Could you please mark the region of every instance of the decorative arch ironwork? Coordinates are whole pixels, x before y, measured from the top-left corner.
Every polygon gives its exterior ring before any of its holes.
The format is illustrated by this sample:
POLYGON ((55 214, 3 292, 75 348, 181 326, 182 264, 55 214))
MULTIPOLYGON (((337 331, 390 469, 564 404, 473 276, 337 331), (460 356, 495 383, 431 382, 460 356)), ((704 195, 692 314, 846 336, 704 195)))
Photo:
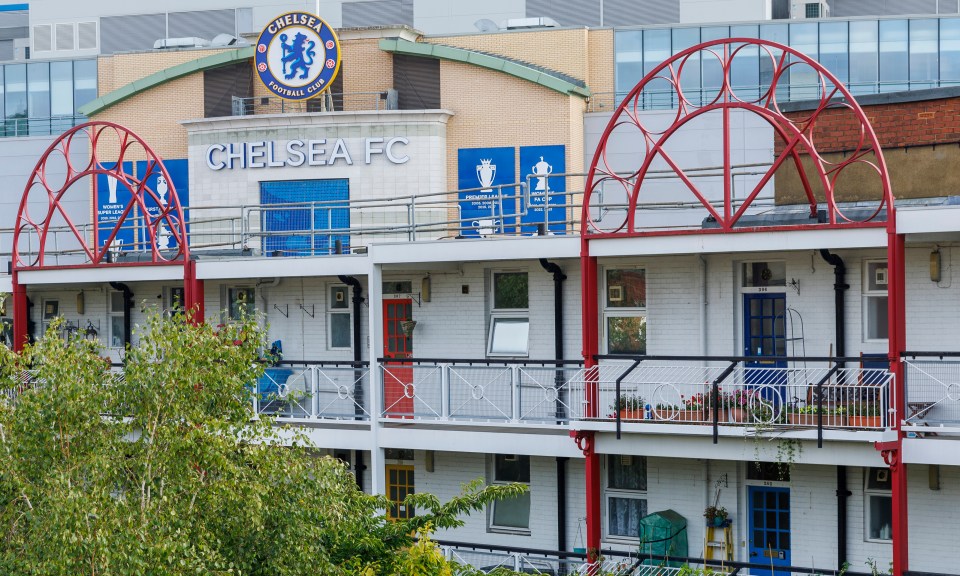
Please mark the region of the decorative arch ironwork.
POLYGON ((112 265, 111 251, 119 248, 117 236, 124 228, 134 228, 142 239, 134 248, 150 254, 150 260, 139 264, 182 264, 186 267, 189 260, 188 236, 183 210, 173 182, 162 160, 142 138, 127 128, 111 122, 95 121, 79 125, 65 132, 50 145, 41 157, 27 182, 18 210, 13 245, 13 265, 15 270, 55 267, 47 262, 46 254, 55 234, 66 234, 80 258, 71 263, 71 267, 92 267, 112 265), (119 217, 110 221, 107 230, 102 230, 94 208, 91 226, 84 229, 74 223, 63 202, 73 188, 85 188, 81 192, 96 203, 97 181, 102 175, 111 178, 131 192, 129 200, 121 204, 119 217), (71 149, 81 136, 89 141, 89 156, 83 164, 77 165, 71 157, 71 149), (145 167, 141 175, 128 174, 123 168, 127 158, 143 158, 145 167), (62 182, 48 175, 48 163, 63 162, 66 172, 62 182), (74 185, 85 182, 88 177, 92 182, 92 197, 90 188, 74 185), (64 221, 60 230, 53 222, 55 218, 64 221), (158 186, 151 186, 148 181, 155 176, 158 186), (161 177, 167 190, 160 190, 161 177), (38 196, 41 204, 46 205, 37 210, 38 196))
POLYGON ((882 226, 880 214, 887 210, 886 226, 893 230, 893 197, 886 165, 876 136, 867 116, 843 83, 818 62, 789 46, 757 39, 731 38, 702 43, 677 53, 646 74, 617 107, 603 134, 589 169, 582 214, 582 234, 594 237, 657 234, 638 230, 636 219, 642 186, 656 160, 662 161, 692 195, 715 221, 719 232, 731 232, 784 162, 792 161, 797 170, 812 217, 817 217, 818 205, 814 187, 803 166, 803 157, 808 157, 824 195, 827 208, 825 225, 882 226), (683 127, 706 114, 718 111, 723 115, 723 197, 712 202, 707 193, 679 164, 665 148, 666 143, 683 127), (736 109, 756 114, 770 125, 782 145, 780 152, 750 192, 738 201, 732 197, 731 114, 736 109), (848 109, 853 119, 852 130, 856 132, 856 145, 839 160, 829 161, 817 149, 813 131, 825 110, 848 109), (846 213, 835 197, 836 186, 842 174, 865 167, 877 176, 881 193, 876 206, 846 213), (788 71, 799 71, 802 66, 810 69, 816 77, 813 109, 809 113, 787 116, 777 99, 777 91, 788 87, 788 71), (763 62, 766 58, 771 80, 753 93, 733 85, 731 74, 738 57, 746 58, 752 54, 763 62), (611 136, 615 131, 619 134, 631 130, 639 131, 645 147, 636 156, 638 163, 627 170, 617 170, 611 157, 611 136), (623 189, 627 202, 623 221, 601 227, 593 215, 600 206, 597 192, 612 183, 623 189), (711 88, 708 95, 688 96, 683 89, 684 70, 699 65, 716 62, 722 76, 715 92, 711 88), (653 86, 666 88, 651 95, 669 102, 675 116, 665 129, 653 128, 641 113, 653 86))

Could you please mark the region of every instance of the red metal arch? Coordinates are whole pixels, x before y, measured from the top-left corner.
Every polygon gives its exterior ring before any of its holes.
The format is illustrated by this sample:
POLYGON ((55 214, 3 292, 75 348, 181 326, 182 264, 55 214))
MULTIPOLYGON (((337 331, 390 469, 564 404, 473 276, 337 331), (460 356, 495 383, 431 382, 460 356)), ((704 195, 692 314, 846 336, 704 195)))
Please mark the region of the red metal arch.
MULTIPOLYGON (((894 223, 894 200, 883 154, 869 120, 853 96, 838 79, 818 62, 787 46, 759 39, 733 38, 703 43, 679 52, 649 72, 631 91, 616 109, 601 138, 589 170, 583 206, 581 233, 586 237, 603 237, 646 234, 637 230, 635 219, 641 188, 653 162, 659 158, 675 173, 688 193, 693 195, 717 222, 719 232, 731 232, 772 176, 786 161, 791 160, 796 168, 813 216, 818 208, 813 187, 802 167, 801 156, 809 157, 825 196, 829 225, 884 225, 876 217, 886 208, 886 224, 892 231, 894 223), (723 163, 724 185, 722 209, 710 202, 706 194, 665 150, 664 145, 683 125, 714 110, 723 114, 723 163), (745 110, 757 115, 770 125, 783 144, 782 151, 747 197, 735 204, 731 197, 731 179, 730 110, 745 110), (834 196, 835 186, 841 175, 852 166, 866 166, 877 174, 881 193, 877 206, 862 221, 843 213, 834 196), (858 126, 857 145, 842 161, 830 163, 817 150, 812 131, 827 108, 847 108, 858 126), (817 74, 817 106, 803 118, 791 118, 782 112, 776 96, 787 71, 802 65, 808 66, 817 74), (769 59, 772 70, 770 85, 758 95, 744 96, 732 84, 731 75, 734 59, 748 49, 757 49, 758 57, 769 59), (591 216, 596 190, 611 181, 621 186, 629 198, 625 221, 613 230, 602 230, 591 216), (697 65, 702 61, 717 60, 722 71, 722 81, 715 94, 711 90, 708 102, 694 103, 684 93, 680 79, 685 67, 697 65), (638 164, 625 172, 613 169, 607 155, 610 138, 614 130, 632 129, 639 131, 646 148, 637 155, 638 164), (659 89, 656 98, 671 98, 676 104, 676 115, 668 128, 658 132, 646 126, 640 113, 643 100, 651 83, 670 86, 666 96, 659 89)), ((684 233, 701 233, 705 230, 688 230, 684 233)))
MULTIPOLYGON (((13 265, 15 270, 50 268, 45 258, 51 235, 57 233, 52 227, 54 216, 62 217, 69 237, 78 244, 83 257, 81 262, 73 262, 70 267, 93 267, 113 265, 108 256, 121 229, 136 225, 142 230, 146 243, 138 248, 151 254, 149 262, 153 264, 182 264, 186 267, 189 260, 188 238, 183 210, 173 182, 162 160, 143 139, 125 127, 109 122, 96 121, 79 125, 65 132, 50 145, 41 157, 27 182, 18 211, 13 244, 13 265), (109 175, 131 191, 131 198, 123 207, 121 215, 112 226, 105 242, 98 246, 99 231, 97 218, 93 218, 91 231, 81 231, 63 207, 63 199, 78 182, 91 178, 96 193, 96 178, 101 175, 109 175), (51 185, 47 177, 47 165, 53 155, 61 156, 66 165, 67 173, 62 185, 51 185), (89 158, 83 166, 75 166, 70 157, 72 143, 79 135, 85 135, 89 142, 89 158), (126 157, 142 155, 146 162, 145 173, 137 176, 126 173, 123 168, 126 157), (46 194, 47 204, 36 217, 31 216, 28 202, 32 191, 37 189, 46 194), (163 176, 168 186, 168 195, 165 199, 147 183, 151 175, 163 176), (119 149, 115 157, 103 158, 105 141, 112 137, 119 149), (175 247, 162 247, 157 243, 165 233, 177 241, 175 247), (23 245, 28 234, 37 238, 37 247, 23 245), (148 209, 148 200, 159 209, 152 216, 148 209)), ((90 197, 91 190, 84 186, 74 192, 90 197)))

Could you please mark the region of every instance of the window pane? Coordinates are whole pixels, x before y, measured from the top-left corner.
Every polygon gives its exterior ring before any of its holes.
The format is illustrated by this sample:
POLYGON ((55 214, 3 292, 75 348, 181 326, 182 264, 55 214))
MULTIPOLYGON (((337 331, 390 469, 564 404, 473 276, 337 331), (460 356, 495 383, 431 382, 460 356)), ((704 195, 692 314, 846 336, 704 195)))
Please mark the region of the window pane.
POLYGON ((252 314, 255 306, 254 288, 231 288, 229 291, 229 313, 230 319, 238 319, 252 314))
POLYGON ((850 45, 850 78, 851 92, 856 95, 877 93, 877 82, 879 78, 878 65, 878 23, 874 21, 853 21, 849 23, 850 45))
POLYGON ((344 286, 336 286, 331 288, 331 292, 330 309, 349 309, 348 288, 344 286))
POLYGON ((51 86, 51 116, 72 116, 74 108, 73 101, 73 66, 71 62, 53 62, 50 64, 51 86))
POLYGON ((785 262, 752 262, 743 264, 743 287, 786 286, 786 267, 785 262))
POLYGON ((26 135, 27 100, 26 79, 26 65, 5 65, 5 79, 6 83, 5 98, 5 132, 6 136, 21 135, 26 135))
POLYGON ((868 262, 867 267, 866 290, 871 292, 880 291, 887 291, 888 287, 888 281, 887 266, 886 262, 868 262))
POLYGON ((940 52, 940 77, 941 85, 952 85, 960 81, 960 19, 940 19, 940 34, 939 38, 940 52))
MULTIPOLYGON (((782 52, 769 47, 760 54, 760 68, 761 88, 764 94, 768 92, 773 79, 774 66, 778 62, 782 52)), ((783 24, 767 24, 759 26, 761 38, 782 44, 789 44, 789 36, 788 26, 783 24)), ((776 98, 781 101, 788 100, 790 69, 785 70, 781 69, 781 74, 777 81, 776 98)))
POLYGON ((849 78, 848 61, 848 22, 822 22, 820 26, 820 34, 819 38, 820 48, 820 54, 819 61, 843 83, 847 83, 849 78))
POLYGON ((28 65, 28 113, 31 118, 48 118, 50 115, 50 88, 49 63, 33 63, 28 65))
MULTIPOLYGON (((760 47, 753 45, 737 46, 737 51, 732 60, 730 76, 733 90, 741 100, 753 101, 759 98, 759 63, 760 47)), ((757 25, 731 26, 731 38, 759 38, 759 29, 757 25)))
POLYGON ((868 539, 885 540, 892 540, 892 499, 890 496, 878 495, 868 495, 868 502, 869 516, 868 535, 868 539))
POLYGON ((934 19, 909 20, 909 63, 910 89, 918 89, 935 87, 939 76, 938 61, 938 21, 934 19))
POLYGON ((97 60, 81 60, 74 62, 74 103, 75 109, 80 107, 88 103, 97 97, 97 60))
POLYGON ((613 354, 646 354, 646 320, 645 316, 615 317, 607 317, 608 353, 613 354))
POLYGON ((110 347, 124 347, 124 324, 122 316, 110 316, 111 338, 110 347))
POLYGON ((524 309, 528 308, 528 277, 527 273, 496 273, 493 275, 494 283, 494 309, 524 309))
POLYGON ((627 269, 611 269, 606 271, 607 292, 606 297, 606 306, 614 308, 644 308, 646 304, 645 270, 627 269))
POLYGON ((529 527, 530 505, 530 493, 529 491, 514 498, 501 500, 494 503, 492 524, 500 527, 521 528, 525 529, 529 527))
POLYGON ((646 515, 647 505, 646 500, 630 498, 623 498, 611 496, 607 498, 608 504, 608 531, 609 535, 639 538, 640 519, 646 515))
POLYGON ((880 74, 880 92, 900 91, 908 89, 908 29, 906 20, 883 20, 879 22, 880 74))
POLYGON ((890 471, 885 468, 871 468, 866 469, 867 477, 867 489, 874 490, 892 490, 892 485, 890 479, 890 471))
POLYGON ((350 323, 351 315, 343 313, 330 314, 330 323, 331 347, 336 348, 349 348, 351 345, 350 336, 351 338, 351 327, 350 323))
MULTIPOLYGON (((790 100, 798 100, 809 99, 818 97, 817 73, 812 67, 806 64, 799 64, 791 69, 790 86, 790 100)), ((802 53, 814 59, 818 59, 818 25, 814 23, 790 24, 790 46, 802 53)), ((791 56, 791 62, 799 62, 797 58, 791 56)))
POLYGON ((110 292, 110 313, 122 313, 124 309, 124 297, 122 292, 110 292))
POLYGON ((885 296, 872 296, 867 298, 867 339, 888 339, 888 298, 885 296))
MULTIPOLYGON (((686 98, 695 105, 700 105, 701 82, 700 69, 700 53, 694 53, 687 59, 683 69, 680 73, 680 84, 686 98)), ((699 43, 700 39, 700 28, 681 28, 672 30, 672 52, 676 54, 699 43)))
POLYGON ((494 456, 495 463, 494 480, 498 482, 515 482, 530 483, 530 461, 528 455, 512 455, 498 454, 494 456))
POLYGON ((529 320, 525 318, 493 318, 492 321, 489 353, 505 355, 526 355, 528 352, 529 320))
POLYGON ((617 101, 633 88, 643 76, 642 43, 642 31, 617 31, 615 36, 616 66, 616 89, 618 93, 617 101))
POLYGON ((644 457, 635 456, 608 455, 608 488, 643 491, 647 490, 646 469, 646 461, 644 457))

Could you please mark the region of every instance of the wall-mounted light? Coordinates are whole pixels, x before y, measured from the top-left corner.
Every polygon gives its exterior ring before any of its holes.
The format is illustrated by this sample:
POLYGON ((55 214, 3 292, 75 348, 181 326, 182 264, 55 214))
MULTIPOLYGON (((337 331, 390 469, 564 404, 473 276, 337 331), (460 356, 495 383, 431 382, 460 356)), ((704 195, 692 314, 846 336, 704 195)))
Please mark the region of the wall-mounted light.
POLYGON ((431 277, 428 275, 421 280, 421 300, 424 302, 431 302, 432 282, 431 277))
POLYGON ((78 315, 83 315, 85 312, 85 298, 84 293, 81 289, 78 293, 76 297, 76 310, 78 315))
POLYGON ((435 452, 432 450, 426 450, 425 453, 425 470, 430 473, 434 472, 435 466, 435 452))
POLYGON ((938 247, 936 247, 930 254, 929 268, 930 281, 939 283, 941 280, 941 255, 938 247))

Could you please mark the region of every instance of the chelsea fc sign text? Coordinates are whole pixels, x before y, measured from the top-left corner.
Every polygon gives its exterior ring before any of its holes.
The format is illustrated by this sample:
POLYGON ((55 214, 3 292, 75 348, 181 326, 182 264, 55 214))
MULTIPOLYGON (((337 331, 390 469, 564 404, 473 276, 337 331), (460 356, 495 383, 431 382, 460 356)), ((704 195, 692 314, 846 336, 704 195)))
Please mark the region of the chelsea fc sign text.
MULTIPOLYGON (((360 156, 359 149, 351 152, 343 138, 329 141, 325 139, 309 140, 291 140, 286 142, 260 141, 210 145, 206 152, 206 163, 211 170, 284 167, 354 165, 354 155, 360 156)), ((381 138, 372 137, 363 139, 363 147, 362 156, 364 164, 370 165, 375 156, 384 156, 391 164, 405 164, 410 158, 404 153, 404 148, 410 141, 404 137, 381 138)))

